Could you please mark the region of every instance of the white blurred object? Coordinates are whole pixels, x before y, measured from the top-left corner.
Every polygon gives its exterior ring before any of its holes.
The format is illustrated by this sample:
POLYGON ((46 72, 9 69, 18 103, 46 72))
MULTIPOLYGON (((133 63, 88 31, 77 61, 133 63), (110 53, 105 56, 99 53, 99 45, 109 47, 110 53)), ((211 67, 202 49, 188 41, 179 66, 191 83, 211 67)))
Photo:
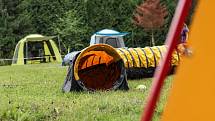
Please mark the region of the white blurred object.
POLYGON ((72 58, 73 60, 75 56, 79 53, 81 52, 79 51, 75 51, 70 53, 69 53, 66 55, 65 56, 62 63, 63 66, 69 65, 69 64, 72 60, 72 58))
POLYGON ((186 48, 185 51, 185 55, 189 57, 191 57, 193 54, 193 52, 191 48, 186 48))
POLYGON ((147 88, 145 85, 138 85, 136 88, 136 89, 145 91, 147 88))

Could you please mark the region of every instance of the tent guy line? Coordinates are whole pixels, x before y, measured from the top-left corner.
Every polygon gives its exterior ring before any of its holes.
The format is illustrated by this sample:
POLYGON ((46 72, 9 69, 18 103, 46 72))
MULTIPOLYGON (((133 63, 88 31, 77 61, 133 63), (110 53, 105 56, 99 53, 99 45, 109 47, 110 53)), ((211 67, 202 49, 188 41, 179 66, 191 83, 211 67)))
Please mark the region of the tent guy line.
MULTIPOLYGON (((42 56, 44 57, 36 57, 26 58, 22 58, 25 59, 41 59, 47 57, 47 56, 42 56)), ((0 59, 0 61, 4 60, 2 61, 7 60, 13 60, 11 61, 15 60, 19 60, 17 59, 10 59, 4 58, 6 59, 0 59)), ((48 56, 49 57, 57 57, 55 56, 48 56)))

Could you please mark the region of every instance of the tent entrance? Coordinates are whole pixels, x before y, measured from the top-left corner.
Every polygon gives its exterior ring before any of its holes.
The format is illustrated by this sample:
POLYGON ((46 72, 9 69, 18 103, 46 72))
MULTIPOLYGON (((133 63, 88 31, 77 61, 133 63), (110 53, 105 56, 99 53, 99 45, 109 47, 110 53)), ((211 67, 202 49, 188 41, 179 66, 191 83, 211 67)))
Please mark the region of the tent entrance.
POLYGON ((53 50, 49 41, 43 40, 45 41, 26 41, 24 44, 24 64, 28 64, 45 63, 50 62, 57 59, 56 58, 54 55, 54 54, 53 50))

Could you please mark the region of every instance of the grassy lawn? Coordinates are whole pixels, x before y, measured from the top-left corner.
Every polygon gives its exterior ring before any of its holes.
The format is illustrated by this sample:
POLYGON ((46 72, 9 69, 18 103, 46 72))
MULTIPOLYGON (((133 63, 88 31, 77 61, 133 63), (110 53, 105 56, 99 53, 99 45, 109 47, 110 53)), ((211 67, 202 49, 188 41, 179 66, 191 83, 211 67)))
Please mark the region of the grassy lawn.
MULTIPOLYGON (((129 80, 129 84, 130 90, 126 92, 120 91, 98 92, 93 93, 85 92, 77 93, 79 92, 67 93, 61 93, 61 87, 64 81, 65 75, 66 77, 67 68, 56 64, 41 64, 39 65, 13 66, 0 66, 0 121, 10 120, 27 121, 38 120, 36 121, 45 120, 51 120, 74 121, 135 121, 140 119, 140 115, 142 112, 143 106, 151 84, 151 79, 133 80, 129 80), (139 84, 144 84, 147 86, 147 90, 143 91, 135 89, 139 84)), ((161 97, 153 120, 158 121, 166 102, 168 94, 168 90, 170 89, 172 77, 168 77, 165 82, 165 86, 161 97)))

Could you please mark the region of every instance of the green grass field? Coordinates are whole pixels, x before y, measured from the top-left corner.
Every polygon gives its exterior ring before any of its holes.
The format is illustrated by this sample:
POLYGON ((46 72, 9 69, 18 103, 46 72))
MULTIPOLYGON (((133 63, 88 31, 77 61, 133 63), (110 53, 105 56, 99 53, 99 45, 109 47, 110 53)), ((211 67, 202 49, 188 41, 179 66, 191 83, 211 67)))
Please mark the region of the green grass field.
MULTIPOLYGON (((61 93, 61 87, 64 81, 67 71, 67 67, 63 67, 59 65, 55 64, 40 64, 36 65, 16 66, 0 66, 0 121, 8 121, 6 120, 14 121, 38 121, 49 120, 72 121, 138 121, 142 112, 147 94, 148 94, 151 83, 151 79, 133 80, 129 80, 129 84, 130 90, 125 92, 121 91, 96 92, 94 93, 85 92, 61 93), (147 90, 143 91, 135 89, 139 84, 144 84, 147 86, 147 90)), ((168 94, 171 84, 172 77, 168 77, 165 82, 165 86, 153 119, 154 121, 158 121, 166 102, 168 94)))

